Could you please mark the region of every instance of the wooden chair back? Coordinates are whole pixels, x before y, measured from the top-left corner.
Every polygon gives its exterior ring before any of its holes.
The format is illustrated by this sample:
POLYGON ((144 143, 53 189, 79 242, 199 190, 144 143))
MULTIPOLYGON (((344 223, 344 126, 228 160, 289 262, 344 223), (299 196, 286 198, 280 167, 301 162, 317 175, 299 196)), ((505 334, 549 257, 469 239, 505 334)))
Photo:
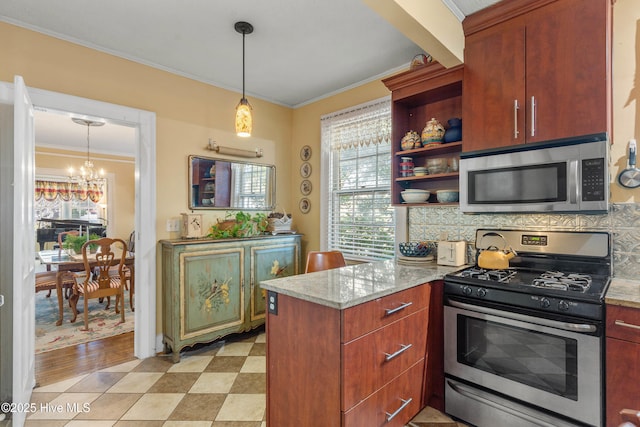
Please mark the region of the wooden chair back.
POLYGON ((127 246, 123 239, 103 237, 85 242, 82 247, 82 255, 85 271, 76 274, 76 282, 70 302, 74 314, 71 322, 75 322, 77 315, 77 302, 80 296, 83 296, 84 304, 84 316, 85 330, 88 330, 88 299, 116 296, 115 311, 121 314, 121 321, 125 322, 124 311, 124 289, 126 280, 124 268, 124 264, 127 251, 127 246), (98 246, 95 255, 91 253, 91 246, 98 246), (117 267, 117 274, 110 273, 111 267, 117 267))
POLYGON ((63 244, 65 239, 67 235, 78 236, 80 231, 76 230, 71 230, 69 231, 65 231, 58 233, 58 248, 59 252, 61 252, 63 248, 63 244))
POLYGON ((331 269, 347 266, 342 253, 339 251, 312 251, 308 253, 306 262, 305 273, 306 273, 331 269))
POLYGON ((640 427, 640 411, 627 409, 623 409, 620 413, 621 418, 625 421, 618 427, 640 427))

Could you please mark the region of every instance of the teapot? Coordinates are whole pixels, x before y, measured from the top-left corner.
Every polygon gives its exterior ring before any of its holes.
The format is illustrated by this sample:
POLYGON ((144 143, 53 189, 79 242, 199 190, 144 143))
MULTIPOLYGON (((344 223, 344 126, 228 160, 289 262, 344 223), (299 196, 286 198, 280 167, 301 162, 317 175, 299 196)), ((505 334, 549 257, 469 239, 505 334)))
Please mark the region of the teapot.
POLYGON ((505 269, 509 268, 509 261, 517 255, 516 251, 509 247, 507 250, 507 241, 501 234, 493 232, 485 233, 482 238, 489 236, 497 236, 502 238, 505 244, 502 250, 496 246, 492 245, 484 249, 481 249, 477 259, 477 263, 480 268, 489 269, 505 269))

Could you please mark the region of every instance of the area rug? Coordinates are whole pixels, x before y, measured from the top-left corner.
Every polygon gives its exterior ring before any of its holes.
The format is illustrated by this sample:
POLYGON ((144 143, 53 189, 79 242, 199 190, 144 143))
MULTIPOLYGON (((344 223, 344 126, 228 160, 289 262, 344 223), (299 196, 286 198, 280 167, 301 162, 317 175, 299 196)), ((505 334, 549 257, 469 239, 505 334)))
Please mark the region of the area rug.
POLYGON ((83 313, 83 302, 81 298, 78 303, 78 317, 74 323, 69 322, 72 316, 72 311, 66 299, 64 301, 64 320, 61 326, 54 325, 58 318, 58 305, 55 290, 50 297, 46 297, 48 292, 44 291, 36 293, 35 302, 36 317, 35 322, 35 350, 36 354, 79 344, 125 333, 134 330, 134 314, 130 309, 128 291, 125 291, 125 322, 121 323, 120 314, 116 314, 114 308, 115 297, 111 297, 111 305, 109 310, 105 310, 106 302, 100 303, 98 299, 89 299, 89 331, 80 330, 84 328, 83 313))

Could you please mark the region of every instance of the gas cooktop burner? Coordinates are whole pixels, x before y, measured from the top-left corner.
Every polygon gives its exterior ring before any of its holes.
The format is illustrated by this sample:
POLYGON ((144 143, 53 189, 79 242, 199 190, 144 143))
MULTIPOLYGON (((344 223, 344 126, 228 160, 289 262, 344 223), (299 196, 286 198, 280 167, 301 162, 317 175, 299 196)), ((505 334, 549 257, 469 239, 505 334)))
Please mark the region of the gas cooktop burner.
POLYGON ((500 282, 508 282, 516 273, 516 271, 511 269, 503 270, 491 270, 485 269, 478 267, 472 267, 462 271, 460 274, 461 277, 465 277, 478 279, 483 280, 490 280, 500 282))
POLYGON ((585 292, 590 288, 592 281, 592 277, 586 274, 572 273, 565 273, 557 271, 546 271, 532 281, 532 286, 537 287, 579 292, 585 292))

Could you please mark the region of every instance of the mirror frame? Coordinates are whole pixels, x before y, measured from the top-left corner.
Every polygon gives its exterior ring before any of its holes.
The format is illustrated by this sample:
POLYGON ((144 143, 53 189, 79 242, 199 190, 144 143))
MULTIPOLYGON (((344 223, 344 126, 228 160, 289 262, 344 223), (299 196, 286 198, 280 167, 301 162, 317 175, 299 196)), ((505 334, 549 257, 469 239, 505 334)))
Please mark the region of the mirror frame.
POLYGON ((274 165, 255 163, 195 155, 188 155, 188 205, 190 210, 246 210, 269 211, 275 209, 276 183, 276 169, 274 165), (232 164, 237 164, 263 167, 268 170, 267 188, 265 192, 265 206, 257 208, 251 207, 231 206, 231 176, 232 164), (204 185, 212 184, 211 194, 215 196, 213 204, 204 205, 203 201, 209 193, 204 191, 204 185), (210 168, 216 164, 216 178, 211 178, 210 168))

